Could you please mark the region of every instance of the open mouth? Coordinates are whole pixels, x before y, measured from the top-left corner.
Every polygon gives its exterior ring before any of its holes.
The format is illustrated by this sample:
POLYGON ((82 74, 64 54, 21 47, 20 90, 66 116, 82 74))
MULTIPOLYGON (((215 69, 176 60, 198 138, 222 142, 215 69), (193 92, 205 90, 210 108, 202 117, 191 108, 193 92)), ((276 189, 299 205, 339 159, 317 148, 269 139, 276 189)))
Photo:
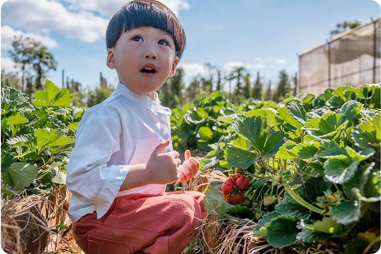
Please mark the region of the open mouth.
POLYGON ((141 72, 146 73, 156 73, 156 70, 154 68, 148 67, 144 67, 146 68, 141 69, 141 72))

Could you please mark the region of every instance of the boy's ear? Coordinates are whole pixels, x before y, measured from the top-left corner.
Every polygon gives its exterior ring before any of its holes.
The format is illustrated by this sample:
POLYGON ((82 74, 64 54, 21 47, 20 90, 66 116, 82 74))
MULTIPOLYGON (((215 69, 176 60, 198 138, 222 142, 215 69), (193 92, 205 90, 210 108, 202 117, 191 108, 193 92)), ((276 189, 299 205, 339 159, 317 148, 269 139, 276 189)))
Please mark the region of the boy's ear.
POLYGON ((114 48, 110 48, 112 49, 108 49, 107 56, 107 66, 111 69, 115 69, 116 65, 115 67, 115 59, 114 48))
POLYGON ((179 58, 176 56, 172 65, 170 73, 169 72, 169 77, 173 77, 175 74, 177 66, 179 62, 179 58))

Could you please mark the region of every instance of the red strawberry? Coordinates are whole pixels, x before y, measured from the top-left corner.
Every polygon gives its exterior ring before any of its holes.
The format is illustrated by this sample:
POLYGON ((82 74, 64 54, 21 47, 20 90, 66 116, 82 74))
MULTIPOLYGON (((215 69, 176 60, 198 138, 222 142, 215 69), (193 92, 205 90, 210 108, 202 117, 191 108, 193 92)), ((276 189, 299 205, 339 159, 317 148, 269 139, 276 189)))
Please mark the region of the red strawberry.
POLYGON ((229 178, 222 184, 221 189, 223 194, 229 194, 233 192, 234 190, 234 184, 231 178, 229 178))
POLYGON ((239 188, 241 190, 246 190, 248 188, 249 184, 249 179, 245 176, 241 174, 240 173, 236 180, 236 183, 235 183, 238 189, 239 188))

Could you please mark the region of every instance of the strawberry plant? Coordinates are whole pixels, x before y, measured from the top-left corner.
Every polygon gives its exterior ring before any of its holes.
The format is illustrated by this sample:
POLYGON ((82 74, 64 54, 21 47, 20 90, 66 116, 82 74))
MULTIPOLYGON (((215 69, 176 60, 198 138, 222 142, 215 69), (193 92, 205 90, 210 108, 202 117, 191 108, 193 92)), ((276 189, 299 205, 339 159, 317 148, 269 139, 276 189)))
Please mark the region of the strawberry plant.
POLYGON ((379 234, 381 189, 380 155, 381 123, 380 98, 380 85, 370 85, 356 88, 346 86, 335 89, 327 89, 323 94, 316 96, 310 94, 302 98, 289 98, 277 104, 257 105, 244 105, 246 110, 229 116, 230 123, 226 130, 202 162, 203 170, 214 166, 232 176, 236 168, 243 168, 242 174, 249 178, 250 184, 244 192, 245 200, 234 197, 234 201, 226 198, 226 193, 231 193, 237 190, 231 182, 213 182, 206 194, 205 205, 209 213, 216 214, 221 218, 228 218, 232 216, 250 218, 258 223, 254 231, 257 236, 265 236, 270 248, 279 249, 295 248, 299 250, 309 248, 315 243, 329 241, 336 246, 341 246, 342 253, 362 253, 365 249, 376 248, 380 238, 379 234), (352 249, 354 245, 363 246, 352 249))
POLYGON ((66 166, 73 147, 75 131, 85 110, 71 105, 71 97, 67 88, 58 89, 49 79, 46 83, 46 90, 37 91, 34 95, 34 99, 30 101, 29 96, 19 91, 9 87, 5 87, 1 89, 1 140, 2 196, 15 195, 26 188, 28 194, 47 194, 53 189, 54 185, 61 184, 65 184, 66 170, 66 166))

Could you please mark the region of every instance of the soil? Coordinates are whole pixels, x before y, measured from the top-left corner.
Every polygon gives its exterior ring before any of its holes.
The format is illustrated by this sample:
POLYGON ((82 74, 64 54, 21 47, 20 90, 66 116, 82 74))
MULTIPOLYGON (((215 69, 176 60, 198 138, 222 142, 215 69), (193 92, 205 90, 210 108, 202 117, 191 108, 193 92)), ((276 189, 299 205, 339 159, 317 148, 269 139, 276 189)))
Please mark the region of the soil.
POLYGON ((85 254, 82 250, 76 243, 72 235, 72 231, 68 231, 70 232, 66 234, 64 238, 64 240, 62 240, 58 246, 57 253, 63 253, 67 254, 70 253, 85 254))

